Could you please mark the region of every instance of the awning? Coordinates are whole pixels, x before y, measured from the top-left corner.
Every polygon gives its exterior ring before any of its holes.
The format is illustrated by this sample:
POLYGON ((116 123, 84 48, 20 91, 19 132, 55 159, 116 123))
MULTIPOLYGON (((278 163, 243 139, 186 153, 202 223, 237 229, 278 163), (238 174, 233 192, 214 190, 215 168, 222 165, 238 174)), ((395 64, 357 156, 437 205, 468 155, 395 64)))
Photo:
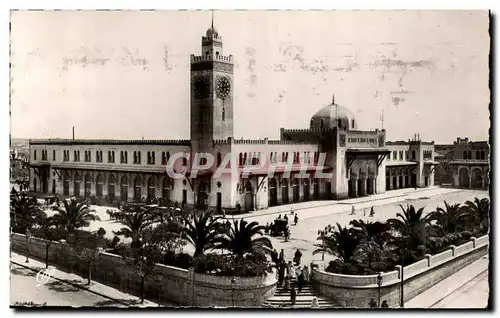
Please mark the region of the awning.
POLYGON ((386 162, 386 167, 397 166, 406 166, 417 165, 417 162, 409 161, 390 161, 386 162))
POLYGON ((53 169, 76 170, 84 170, 103 171, 126 172, 132 172, 155 173, 166 174, 166 167, 157 167, 137 166, 133 166, 107 165, 77 164, 71 163, 73 164, 59 164, 53 165, 53 169))
POLYGON ((263 167, 252 169, 245 170, 243 169, 241 170, 241 174, 247 172, 251 175, 268 175, 270 172, 275 174, 290 173, 308 172, 315 171, 327 172, 332 170, 332 167, 328 166, 309 166, 294 165, 290 166, 283 166, 267 167, 263 167))
POLYGON ((50 167, 50 163, 48 162, 37 162, 35 163, 31 163, 30 166, 33 167, 50 167))
POLYGON ((392 152, 387 149, 383 148, 348 148, 346 151, 347 154, 388 154, 392 152))

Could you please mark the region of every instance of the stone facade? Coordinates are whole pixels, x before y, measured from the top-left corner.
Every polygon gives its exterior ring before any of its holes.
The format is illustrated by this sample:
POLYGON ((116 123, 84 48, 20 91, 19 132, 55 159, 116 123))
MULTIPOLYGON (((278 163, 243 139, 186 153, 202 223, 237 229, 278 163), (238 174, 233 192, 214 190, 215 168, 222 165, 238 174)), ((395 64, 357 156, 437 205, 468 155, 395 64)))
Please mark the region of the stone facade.
MULTIPOLYGON (((312 284, 321 294, 333 299, 344 307, 367 308, 372 297, 377 303, 380 291, 381 302, 386 300, 390 307, 399 307, 401 296, 401 266, 397 266, 395 271, 382 273, 381 285, 379 288, 377 280, 378 275, 367 275, 359 276, 328 273, 317 269, 313 269, 311 278, 312 284)), ((488 253, 489 235, 478 238, 471 238, 470 242, 457 247, 452 247, 448 250, 436 255, 427 255, 423 260, 407 266, 403 269, 404 279, 404 301, 407 301, 483 256, 488 253)))
MULTIPOLYGON (((176 303, 182 306, 213 307, 258 307, 267 298, 271 297, 274 293, 277 282, 276 275, 272 273, 266 276, 253 278, 235 277, 235 282, 231 283, 232 277, 222 277, 193 273, 195 271, 157 264, 154 273, 145 280, 145 296, 152 301, 162 304, 176 303)), ((125 292, 140 296, 140 278, 125 264, 120 256, 103 252, 95 264, 92 273, 92 279, 125 292)), ((86 264, 82 261, 75 257, 68 245, 56 242, 49 247, 49 263, 63 270, 77 273, 84 277, 88 276, 86 264)), ((30 256, 44 262, 46 249, 42 240, 37 238, 30 238, 29 249, 30 256)), ((11 250, 25 255, 27 251, 26 236, 21 234, 13 234, 11 241, 11 250)))

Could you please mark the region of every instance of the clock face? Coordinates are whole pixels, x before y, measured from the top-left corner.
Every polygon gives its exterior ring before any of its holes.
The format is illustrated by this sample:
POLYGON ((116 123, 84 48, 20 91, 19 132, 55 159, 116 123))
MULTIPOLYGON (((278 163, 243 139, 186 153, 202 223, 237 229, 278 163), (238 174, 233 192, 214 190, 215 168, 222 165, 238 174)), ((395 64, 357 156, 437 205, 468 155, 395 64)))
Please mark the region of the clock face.
POLYGON ((210 93, 210 85, 209 78, 206 76, 200 76, 195 79, 194 85, 194 89, 195 97, 199 99, 203 99, 209 97, 210 93))
POLYGON ((231 86, 230 83, 229 79, 226 77, 222 77, 222 76, 217 78, 217 85, 216 92, 218 97, 223 100, 227 99, 230 93, 231 86))

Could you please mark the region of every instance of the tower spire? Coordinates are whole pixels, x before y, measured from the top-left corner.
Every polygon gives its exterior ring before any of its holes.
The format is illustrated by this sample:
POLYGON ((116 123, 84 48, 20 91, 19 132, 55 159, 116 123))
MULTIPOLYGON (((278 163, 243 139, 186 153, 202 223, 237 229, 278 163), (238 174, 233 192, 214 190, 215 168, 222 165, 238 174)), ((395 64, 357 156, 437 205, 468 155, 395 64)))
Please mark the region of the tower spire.
POLYGON ((212 15, 211 18, 211 26, 213 30, 214 28, 214 10, 211 10, 212 15))

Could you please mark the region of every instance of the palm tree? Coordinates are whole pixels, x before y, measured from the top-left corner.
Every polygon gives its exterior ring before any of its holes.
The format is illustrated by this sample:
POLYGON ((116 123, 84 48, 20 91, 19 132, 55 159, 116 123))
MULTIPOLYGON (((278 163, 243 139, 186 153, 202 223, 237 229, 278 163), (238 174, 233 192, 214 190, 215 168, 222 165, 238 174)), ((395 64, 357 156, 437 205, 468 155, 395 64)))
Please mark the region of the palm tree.
POLYGON ((315 255, 323 252, 337 257, 343 262, 349 261, 353 255, 359 242, 358 237, 354 234, 352 230, 346 227, 343 228, 338 222, 337 224, 337 228, 330 236, 322 235, 317 239, 323 242, 320 244, 315 244, 315 246, 319 248, 313 251, 313 255, 315 255))
POLYGON ((458 230, 462 229, 464 224, 463 219, 464 215, 463 210, 459 204, 448 204, 445 200, 445 208, 438 207, 435 211, 431 213, 427 216, 429 223, 435 221, 436 223, 432 225, 436 227, 443 234, 450 233, 454 233, 458 230))
POLYGON ((271 241, 265 237, 261 237, 253 238, 256 236, 263 236, 263 231, 265 227, 258 224, 258 222, 248 222, 244 220, 239 221, 235 220, 232 227, 229 228, 229 231, 224 231, 224 234, 217 239, 217 247, 219 248, 228 250, 234 254, 237 258, 241 258, 245 253, 258 254, 265 254, 270 253, 273 249, 271 241))
POLYGON ((153 221, 153 217, 151 213, 152 210, 150 208, 133 205, 128 205, 123 207, 121 212, 120 223, 125 226, 118 231, 113 231, 114 235, 122 235, 127 238, 132 238, 132 244, 135 244, 139 242, 139 239, 144 231, 151 225, 153 221))
POLYGON ((423 207, 417 210, 413 205, 407 205, 406 209, 400 204, 403 213, 397 213, 397 218, 390 218, 387 222, 392 229, 402 236, 405 240, 407 239, 409 244, 408 247, 414 251, 420 245, 425 245, 427 234, 427 226, 429 223, 429 219, 423 215, 423 207))
POLYGON ((388 242, 389 242, 392 236, 389 232, 390 228, 387 223, 375 222, 370 221, 366 222, 361 219, 357 220, 352 220, 349 224, 353 226, 353 231, 355 235, 357 235, 360 242, 374 242, 380 245, 381 247, 388 242))
POLYGON ((49 254, 49 250, 51 245, 60 238, 63 237, 62 229, 58 227, 56 222, 53 217, 45 217, 40 223, 38 228, 34 231, 34 236, 42 239, 45 246, 45 258, 46 268, 48 268, 49 254))
POLYGON ((191 221, 187 216, 183 215, 182 216, 185 222, 184 232, 183 232, 187 240, 194 246, 195 250, 194 257, 205 254, 204 251, 215 247, 217 243, 216 238, 220 235, 220 231, 217 229, 221 226, 218 221, 220 217, 212 217, 212 211, 205 211, 198 215, 195 215, 191 221))
POLYGON ((73 235, 76 229, 83 227, 88 227, 91 221, 100 221, 100 218, 95 214, 95 210, 90 208, 90 204, 86 201, 80 201, 74 198, 67 200, 62 200, 63 204, 62 208, 60 205, 58 205, 51 208, 58 213, 53 216, 54 221, 65 229, 67 235, 73 235))
POLYGON ((490 202, 488 198, 478 199, 477 197, 472 201, 466 201, 464 206, 462 208, 469 218, 473 224, 483 226, 488 229, 489 225, 490 202))
POLYGON ((14 188, 11 193, 10 204, 10 211, 11 225, 14 232, 21 233, 25 233, 27 229, 32 228, 36 224, 40 224, 43 219, 46 215, 41 209, 36 197, 30 197, 23 192, 19 193, 14 188))

